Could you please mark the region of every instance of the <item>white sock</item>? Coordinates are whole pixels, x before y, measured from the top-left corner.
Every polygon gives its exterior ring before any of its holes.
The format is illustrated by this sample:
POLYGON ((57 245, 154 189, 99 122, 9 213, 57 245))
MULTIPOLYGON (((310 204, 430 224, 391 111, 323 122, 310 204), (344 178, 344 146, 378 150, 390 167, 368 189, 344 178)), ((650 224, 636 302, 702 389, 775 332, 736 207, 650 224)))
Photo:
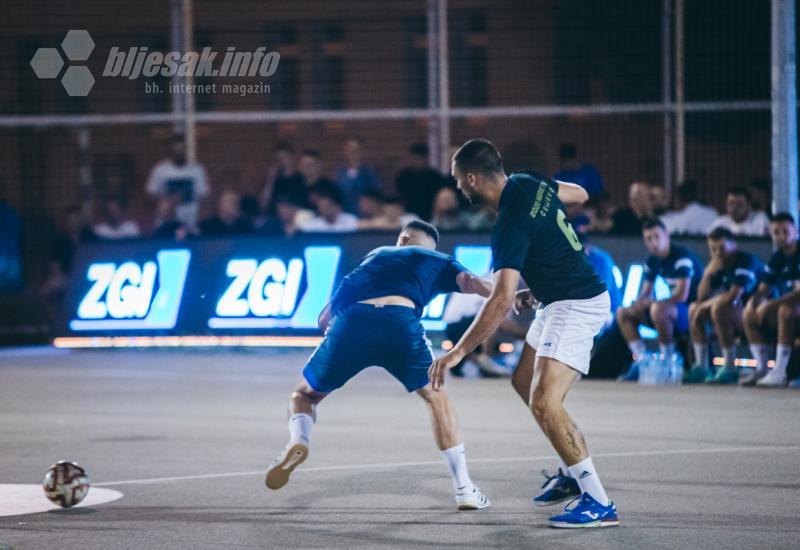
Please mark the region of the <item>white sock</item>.
POLYGON ((675 351, 675 343, 659 343, 660 352, 665 356, 663 357, 669 358, 675 351))
POLYGON ((778 376, 778 374, 785 376, 793 348, 789 345, 778 344, 776 350, 776 356, 775 365, 772 372, 779 373, 773 376, 778 376))
POLYGON ((628 343, 629 348, 633 357, 633 361, 637 361, 643 358, 646 354, 646 347, 645 343, 641 340, 635 340, 628 343))
POLYGON ((756 366, 758 373, 762 373, 766 372, 767 368, 768 358, 768 349, 765 344, 761 344, 751 343, 749 347, 750 347, 751 354, 756 361, 757 365, 756 366))
POLYGON ((569 468, 572 477, 576 479, 582 492, 587 493, 604 506, 609 505, 609 499, 600 481, 593 464, 591 457, 587 458, 569 468))
POLYGON ((724 365, 727 368, 736 368, 735 361, 736 347, 731 347, 723 349, 724 365))
POLYGON ((442 451, 441 452, 446 462, 453 482, 454 489, 458 492, 470 491, 473 486, 472 482, 468 473, 466 462, 465 452, 463 443, 442 451))
POLYGON ((563 475, 568 477, 572 477, 572 475, 569 468, 563 460, 563 459, 559 458, 559 467, 563 475))
POLYGON ((708 347, 706 342, 699 343, 697 342, 693 342, 694 353, 696 364, 706 369, 708 368, 708 347))
POLYGON ((303 413, 299 413, 291 416, 289 420, 290 445, 296 443, 302 443, 308 445, 309 441, 310 433, 314 423, 314 419, 310 415, 303 413))

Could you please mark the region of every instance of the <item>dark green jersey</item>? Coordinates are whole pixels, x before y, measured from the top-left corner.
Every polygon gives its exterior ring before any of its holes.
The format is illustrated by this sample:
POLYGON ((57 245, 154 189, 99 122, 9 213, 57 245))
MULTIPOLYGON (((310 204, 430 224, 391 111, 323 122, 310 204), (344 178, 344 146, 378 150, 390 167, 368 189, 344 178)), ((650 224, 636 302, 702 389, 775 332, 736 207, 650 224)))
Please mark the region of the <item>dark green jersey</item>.
POLYGON ((497 220, 492 237, 493 271, 507 268, 519 271, 535 297, 544 303, 567 300, 593 298, 606 290, 605 284, 595 271, 588 259, 578 238, 566 218, 565 207, 557 196, 558 182, 535 174, 517 173, 509 177, 501 194, 497 220))

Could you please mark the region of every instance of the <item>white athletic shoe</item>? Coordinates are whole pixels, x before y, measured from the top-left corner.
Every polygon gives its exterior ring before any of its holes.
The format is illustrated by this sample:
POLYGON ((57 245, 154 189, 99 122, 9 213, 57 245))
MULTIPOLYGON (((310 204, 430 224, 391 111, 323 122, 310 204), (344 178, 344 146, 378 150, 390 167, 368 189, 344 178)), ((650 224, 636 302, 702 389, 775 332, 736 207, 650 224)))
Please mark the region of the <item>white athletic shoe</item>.
POLYGON ((458 510, 474 510, 488 508, 491 504, 487 496, 477 487, 474 486, 466 491, 456 493, 455 498, 457 504, 458 510))
POLYGON ((757 381, 756 385, 759 387, 768 387, 770 388, 785 387, 787 383, 787 378, 785 373, 778 373, 773 367, 764 377, 757 381))
POLYGON ((269 489, 276 490, 281 488, 288 482, 289 477, 293 470, 307 459, 309 453, 309 449, 307 445, 300 442, 288 445, 281 454, 273 462, 268 469, 265 482, 269 489))

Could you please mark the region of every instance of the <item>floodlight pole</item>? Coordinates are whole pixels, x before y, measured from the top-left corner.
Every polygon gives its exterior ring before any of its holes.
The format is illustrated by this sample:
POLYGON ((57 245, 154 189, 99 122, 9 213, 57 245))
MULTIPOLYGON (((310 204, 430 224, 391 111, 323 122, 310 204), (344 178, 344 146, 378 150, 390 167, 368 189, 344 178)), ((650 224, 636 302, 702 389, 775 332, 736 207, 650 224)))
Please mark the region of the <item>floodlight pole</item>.
POLYGON ((772 152, 771 167, 773 192, 772 207, 774 212, 790 212, 797 220, 798 208, 798 166, 796 70, 795 0, 771 0, 771 86, 772 108, 772 152))
MULTIPOLYGON (((196 159, 195 112, 195 99, 192 91, 193 77, 191 73, 186 76, 180 76, 176 73, 170 78, 174 89, 171 94, 172 112, 175 117, 173 128, 174 132, 182 134, 186 140, 187 160, 193 163, 196 159)), ((171 0, 171 34, 170 38, 171 50, 184 53, 193 50, 193 7, 192 0, 171 0)))

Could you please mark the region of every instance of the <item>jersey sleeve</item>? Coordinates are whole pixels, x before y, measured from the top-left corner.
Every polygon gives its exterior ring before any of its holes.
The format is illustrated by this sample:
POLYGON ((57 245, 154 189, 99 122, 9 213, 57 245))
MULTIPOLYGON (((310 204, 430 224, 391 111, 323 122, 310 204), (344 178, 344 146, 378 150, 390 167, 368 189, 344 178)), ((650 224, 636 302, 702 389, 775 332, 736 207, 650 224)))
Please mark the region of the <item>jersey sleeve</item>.
POLYGON ((737 263, 735 270, 733 284, 742 288, 746 294, 750 293, 756 285, 758 281, 757 276, 758 270, 758 266, 754 257, 749 255, 743 255, 737 263))
POLYGON ((492 251, 492 267, 495 272, 502 269, 512 269, 522 272, 530 244, 530 237, 527 231, 527 221, 520 215, 515 213, 510 207, 500 209, 493 232, 491 245, 492 251))
POLYGON ((776 251, 770 259, 767 265, 765 266, 761 276, 761 282, 771 286, 776 284, 780 273, 784 267, 783 262, 783 255, 776 251))
POLYGON ((462 272, 467 272, 468 270, 461 264, 454 259, 451 258, 449 262, 446 263, 437 280, 437 288, 440 293, 460 292, 457 282, 457 276, 462 272))
POLYGON ((694 264, 691 257, 687 255, 680 255, 675 261, 673 267, 673 274, 674 278, 693 278, 695 274, 694 264))
POLYGON ((644 267, 644 280, 650 282, 654 282, 660 273, 659 264, 659 258, 655 256, 650 256, 646 261, 644 267))

